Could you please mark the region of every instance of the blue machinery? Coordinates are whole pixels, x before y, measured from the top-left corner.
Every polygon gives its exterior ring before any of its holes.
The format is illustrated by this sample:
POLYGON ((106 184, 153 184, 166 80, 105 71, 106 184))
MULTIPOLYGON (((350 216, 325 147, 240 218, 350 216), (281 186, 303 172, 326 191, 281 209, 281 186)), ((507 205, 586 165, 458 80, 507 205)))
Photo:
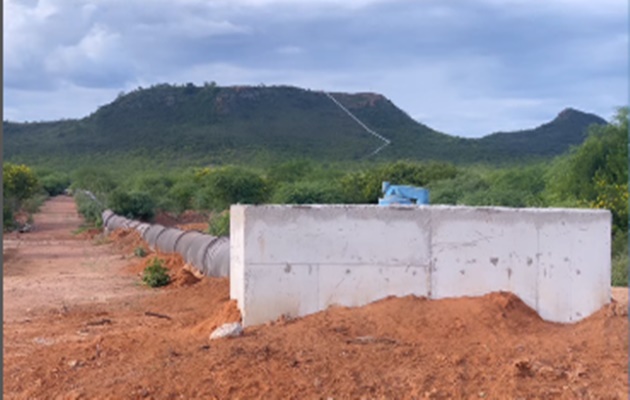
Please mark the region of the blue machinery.
POLYGON ((393 185, 389 182, 384 181, 382 184, 383 198, 379 198, 379 205, 408 204, 429 204, 429 191, 423 188, 405 185, 393 185))

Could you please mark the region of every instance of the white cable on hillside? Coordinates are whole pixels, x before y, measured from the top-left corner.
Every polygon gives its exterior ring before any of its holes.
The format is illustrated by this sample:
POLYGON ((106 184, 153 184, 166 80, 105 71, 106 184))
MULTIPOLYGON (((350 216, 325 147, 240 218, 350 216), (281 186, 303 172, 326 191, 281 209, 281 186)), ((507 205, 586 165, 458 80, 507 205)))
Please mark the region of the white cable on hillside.
POLYGON ((328 92, 323 92, 324 94, 354 120, 365 130, 372 135, 376 137, 384 142, 384 144, 377 148, 374 152, 370 153, 367 157, 375 155, 379 152, 385 147, 392 143, 391 141, 374 131, 368 127, 351 112, 338 101, 328 92))

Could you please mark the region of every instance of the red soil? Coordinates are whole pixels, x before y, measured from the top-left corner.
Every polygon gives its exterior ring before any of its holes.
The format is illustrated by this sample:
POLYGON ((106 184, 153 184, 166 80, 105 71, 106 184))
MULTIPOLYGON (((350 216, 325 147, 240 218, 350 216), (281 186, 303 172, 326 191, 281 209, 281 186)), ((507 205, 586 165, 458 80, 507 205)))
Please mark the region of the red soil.
MULTIPOLYGON (((4 398, 115 399, 231 399, 235 398, 296 399, 394 399, 624 399, 628 397, 628 338, 627 289, 615 289, 614 294, 619 300, 579 323, 567 325, 544 322, 515 296, 502 292, 476 298, 445 299, 435 301, 412 297, 390 298, 356 309, 337 307, 303 318, 247 328, 242 337, 209 341, 208 335, 222 323, 240 320, 240 314, 229 297, 229 280, 204 278, 191 284, 176 284, 155 290, 138 285, 141 268, 153 255, 141 260, 130 255, 130 233, 113 239, 113 243, 96 246, 88 239, 69 239, 65 233, 81 221, 70 218, 65 229, 44 229, 56 209, 73 207, 63 199, 52 199, 34 223, 43 222, 40 233, 54 241, 43 258, 31 247, 34 242, 4 243, 11 256, 5 263, 4 398), (92 300, 88 294, 66 298, 62 306, 53 301, 35 310, 29 305, 43 302, 54 275, 57 287, 81 291, 84 284, 106 297, 105 301, 92 300), (105 267, 92 270, 82 265, 97 256, 111 260, 105 267), (90 281, 93 274, 99 277, 99 288, 90 281), (11 314, 7 319, 7 303, 14 303, 11 314), (127 247, 117 247, 117 243, 129 240, 127 247), (71 251, 70 245, 82 248, 82 252, 71 251), (41 290, 31 290, 30 284, 36 284, 41 290)), ((185 275, 180 257, 160 255, 174 276, 185 275)))

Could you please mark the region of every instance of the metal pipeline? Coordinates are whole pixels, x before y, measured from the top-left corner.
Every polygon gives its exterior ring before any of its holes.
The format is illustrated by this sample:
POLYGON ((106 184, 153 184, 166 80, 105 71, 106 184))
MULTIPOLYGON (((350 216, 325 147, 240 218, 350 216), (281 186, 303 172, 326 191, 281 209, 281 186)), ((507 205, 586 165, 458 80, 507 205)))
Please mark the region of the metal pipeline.
POLYGON ((158 250, 165 253, 175 253, 180 254, 186 263, 194 267, 207 276, 222 277, 229 277, 230 271, 230 254, 229 237, 216 237, 196 231, 185 231, 173 228, 167 228, 158 224, 153 225, 132 220, 119 216, 107 209, 102 212, 103 227, 109 231, 121 228, 134 229, 139 232, 152 250, 158 250))

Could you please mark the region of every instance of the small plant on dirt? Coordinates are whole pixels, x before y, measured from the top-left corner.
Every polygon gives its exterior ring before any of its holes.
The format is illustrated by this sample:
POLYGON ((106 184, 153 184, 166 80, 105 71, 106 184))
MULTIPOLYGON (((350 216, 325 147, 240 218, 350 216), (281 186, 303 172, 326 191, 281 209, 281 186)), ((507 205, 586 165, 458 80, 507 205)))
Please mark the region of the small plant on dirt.
POLYGON ((145 268, 142 279, 145 284, 151 287, 158 287, 167 285, 170 281, 170 277, 168 274, 168 269, 163 266, 163 262, 157 258, 154 258, 150 264, 145 268))
POLYGON ((139 246, 134 249, 134 255, 137 257, 142 258, 146 256, 147 254, 146 250, 143 247, 139 246))

